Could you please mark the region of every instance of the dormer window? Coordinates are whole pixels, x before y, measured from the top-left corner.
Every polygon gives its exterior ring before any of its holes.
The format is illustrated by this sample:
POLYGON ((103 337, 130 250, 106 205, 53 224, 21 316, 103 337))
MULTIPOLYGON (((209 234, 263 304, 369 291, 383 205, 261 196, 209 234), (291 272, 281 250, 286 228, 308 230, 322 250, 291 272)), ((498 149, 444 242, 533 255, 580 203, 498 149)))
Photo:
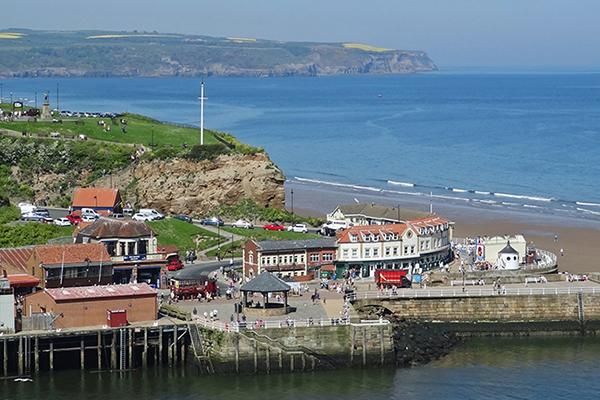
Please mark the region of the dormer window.
POLYGON ((355 234, 350 234, 350 241, 353 242, 357 242, 358 240, 358 236, 355 234))

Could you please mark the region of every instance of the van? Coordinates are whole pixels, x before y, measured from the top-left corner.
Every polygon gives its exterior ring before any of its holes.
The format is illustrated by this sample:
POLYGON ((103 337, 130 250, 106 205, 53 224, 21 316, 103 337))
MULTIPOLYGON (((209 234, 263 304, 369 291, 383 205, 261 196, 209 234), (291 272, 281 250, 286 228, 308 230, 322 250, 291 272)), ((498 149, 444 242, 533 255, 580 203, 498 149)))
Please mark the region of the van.
POLYGON ((94 209, 88 208, 82 208, 81 211, 81 216, 89 216, 99 218, 100 216, 94 209))
POLYGON ((346 221, 342 220, 328 220, 323 226, 324 228, 328 228, 336 231, 340 229, 344 229, 349 227, 349 225, 346 221))
POLYGON ((153 209, 141 209, 137 211, 139 212, 137 213, 142 214, 150 216, 152 220, 164 219, 164 215, 158 212, 157 210, 153 209))

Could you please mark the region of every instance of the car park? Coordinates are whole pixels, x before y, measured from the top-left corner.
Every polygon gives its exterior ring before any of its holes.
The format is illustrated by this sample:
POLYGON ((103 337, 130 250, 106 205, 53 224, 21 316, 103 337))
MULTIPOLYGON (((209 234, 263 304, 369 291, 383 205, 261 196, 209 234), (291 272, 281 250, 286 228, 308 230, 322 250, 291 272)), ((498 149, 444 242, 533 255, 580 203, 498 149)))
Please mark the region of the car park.
POLYGON ((233 227, 240 228, 249 229, 253 228, 253 224, 245 220, 241 219, 239 219, 232 224, 233 227))
POLYGON ((57 226, 71 226, 71 223, 69 219, 65 217, 61 218, 54 219, 53 224, 57 226))
POLYGON ((263 226, 264 231, 265 230, 274 231, 285 231, 285 227, 283 225, 276 223, 271 223, 263 226))
POLYGON ((307 233, 308 231, 308 229, 306 225, 304 224, 293 224, 287 228, 287 231, 302 233, 307 233))
POLYGON ((98 218, 99 220, 99 216, 97 216, 86 214, 81 217, 81 220, 84 222, 95 222, 98 218))
POLYGON ((222 226, 224 225, 224 221, 221 218, 217 217, 207 217, 209 218, 204 218, 201 222, 202 225, 209 225, 218 226, 222 226))

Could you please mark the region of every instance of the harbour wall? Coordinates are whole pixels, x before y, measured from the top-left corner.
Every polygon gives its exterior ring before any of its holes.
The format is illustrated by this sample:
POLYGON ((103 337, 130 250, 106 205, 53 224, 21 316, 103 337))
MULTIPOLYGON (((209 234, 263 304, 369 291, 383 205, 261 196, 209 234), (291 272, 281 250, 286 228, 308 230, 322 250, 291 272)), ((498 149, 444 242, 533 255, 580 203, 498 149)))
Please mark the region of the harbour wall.
POLYGON ((573 293, 571 294, 534 294, 473 296, 463 295, 441 297, 360 299, 353 302, 355 308, 361 315, 386 314, 401 319, 419 321, 444 326, 448 331, 467 336, 490 335, 531 335, 535 334, 548 335, 576 335, 583 334, 592 335, 600 332, 600 294, 584 293, 573 293))

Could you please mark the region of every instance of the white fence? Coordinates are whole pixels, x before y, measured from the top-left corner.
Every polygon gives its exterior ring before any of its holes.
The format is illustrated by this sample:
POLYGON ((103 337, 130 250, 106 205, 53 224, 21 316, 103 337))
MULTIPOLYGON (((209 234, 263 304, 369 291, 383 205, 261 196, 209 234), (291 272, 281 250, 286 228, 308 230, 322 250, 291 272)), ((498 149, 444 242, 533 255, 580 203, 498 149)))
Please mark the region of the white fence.
POLYGON ((419 298, 462 297, 496 296, 535 295, 564 295, 581 293, 588 294, 600 294, 600 287, 572 287, 567 287, 505 288, 499 290, 491 288, 477 288, 475 287, 465 288, 464 292, 461 288, 417 290, 405 289, 400 289, 395 293, 389 293, 378 291, 371 291, 355 293, 350 300, 371 299, 419 298))

